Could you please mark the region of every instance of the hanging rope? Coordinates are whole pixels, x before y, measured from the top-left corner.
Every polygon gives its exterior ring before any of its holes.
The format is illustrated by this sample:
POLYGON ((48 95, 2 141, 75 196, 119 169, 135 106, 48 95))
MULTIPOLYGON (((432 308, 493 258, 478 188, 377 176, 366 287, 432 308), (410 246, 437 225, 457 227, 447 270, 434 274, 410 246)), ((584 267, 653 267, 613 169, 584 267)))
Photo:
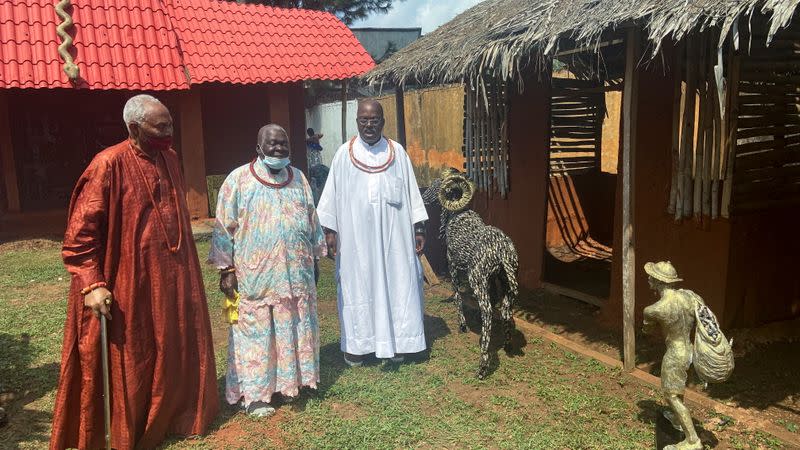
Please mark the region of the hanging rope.
POLYGON ((71 16, 66 10, 72 7, 70 0, 60 0, 55 7, 57 15, 63 20, 57 27, 57 33, 63 42, 58 47, 58 52, 64 61, 63 70, 71 81, 76 81, 80 75, 78 66, 74 62, 73 58, 69 51, 74 41, 67 31, 75 25, 71 16))

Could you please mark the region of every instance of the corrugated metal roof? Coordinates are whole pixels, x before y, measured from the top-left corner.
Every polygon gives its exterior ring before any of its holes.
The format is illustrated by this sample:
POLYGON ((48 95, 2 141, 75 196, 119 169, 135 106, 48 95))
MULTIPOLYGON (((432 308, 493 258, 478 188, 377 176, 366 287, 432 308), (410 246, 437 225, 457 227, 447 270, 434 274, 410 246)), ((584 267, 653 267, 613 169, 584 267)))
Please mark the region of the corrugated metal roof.
MULTIPOLYGON (((273 8, 208 0, 106 0, 102 2, 87 0, 74 0, 72 9, 74 46, 73 54, 81 76, 76 86, 93 89, 156 90, 188 89, 185 67, 193 84, 209 82, 246 83, 267 82, 287 82, 308 79, 342 79, 362 74, 373 66, 372 60, 345 25, 332 15, 315 11, 273 8)), ((73 87, 63 70, 63 61, 56 50, 60 42, 55 29, 61 21, 55 11, 54 0, 0 0, 0 88, 44 88, 73 87)))

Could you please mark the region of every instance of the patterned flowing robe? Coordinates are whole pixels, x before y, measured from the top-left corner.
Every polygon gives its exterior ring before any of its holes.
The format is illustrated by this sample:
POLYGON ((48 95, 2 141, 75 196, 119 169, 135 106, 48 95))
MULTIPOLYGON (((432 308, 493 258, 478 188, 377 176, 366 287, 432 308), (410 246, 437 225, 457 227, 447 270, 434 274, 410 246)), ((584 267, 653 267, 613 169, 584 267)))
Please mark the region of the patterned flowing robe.
MULTIPOLYGON (((209 263, 219 268, 234 266, 237 278, 240 297, 238 322, 232 325, 229 332, 228 371, 226 377, 226 399, 231 405, 243 399, 246 406, 255 401, 269 402, 273 394, 278 392, 291 397, 296 396, 301 386, 316 388, 319 378, 319 334, 316 308, 315 259, 326 254, 324 236, 317 217, 310 186, 299 169, 288 167, 293 173, 293 180, 283 188, 270 187, 260 182, 253 174, 249 164, 236 169, 228 176, 220 189, 209 263)), ((251 165, 260 178, 272 183, 287 181, 287 170, 274 177, 260 160, 251 165)))
POLYGON ((217 413, 219 406, 214 355, 208 310, 197 252, 193 240, 179 162, 174 151, 165 151, 153 158, 136 149, 126 141, 100 152, 79 179, 72 197, 62 255, 65 264, 72 277, 64 336, 61 368, 50 448, 104 448, 104 432, 99 320, 83 304, 82 289, 98 282, 106 282, 114 297, 111 309, 112 320, 108 322, 112 442, 114 449, 153 448, 169 433, 184 435, 203 434, 217 413), (180 229, 183 233, 181 245, 175 254, 167 246, 177 244, 180 229), (159 213, 163 220, 163 229, 158 218, 159 213))

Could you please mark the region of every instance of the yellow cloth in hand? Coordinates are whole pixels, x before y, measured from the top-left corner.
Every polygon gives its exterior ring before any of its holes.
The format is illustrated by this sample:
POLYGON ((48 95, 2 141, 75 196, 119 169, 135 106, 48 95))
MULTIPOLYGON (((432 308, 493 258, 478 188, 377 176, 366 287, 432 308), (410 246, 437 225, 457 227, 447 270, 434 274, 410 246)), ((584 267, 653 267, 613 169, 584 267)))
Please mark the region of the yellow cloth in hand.
POLYGON ((239 312, 238 312, 240 296, 238 292, 234 290, 234 298, 232 299, 226 296, 224 302, 223 309, 229 324, 235 324, 238 322, 239 312))

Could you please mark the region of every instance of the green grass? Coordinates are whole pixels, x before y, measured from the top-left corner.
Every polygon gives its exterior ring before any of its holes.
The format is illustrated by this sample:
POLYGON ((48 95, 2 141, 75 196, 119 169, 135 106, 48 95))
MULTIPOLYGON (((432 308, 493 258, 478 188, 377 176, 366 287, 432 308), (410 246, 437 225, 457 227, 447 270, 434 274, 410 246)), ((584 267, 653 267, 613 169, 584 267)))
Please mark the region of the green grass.
MULTIPOLYGON (((333 263, 324 259, 320 283, 321 377, 320 389, 314 396, 306 392, 295 405, 280 407, 277 416, 267 420, 254 420, 225 407, 207 437, 194 440, 169 439, 164 449, 275 448, 330 449, 462 448, 535 449, 569 448, 635 449, 651 447, 654 438, 653 423, 659 395, 620 372, 536 337, 523 342, 522 355, 512 357, 498 351, 496 370, 485 380, 474 379, 479 354, 476 333, 457 333, 454 305, 430 294, 426 299, 426 329, 432 344, 429 355, 399 366, 375 362, 360 368, 347 368, 340 356, 333 263)), ((12 392, 15 398, 8 407, 12 422, 0 431, 0 448, 46 448, 58 370, 68 279, 61 263, 57 243, 0 252, 0 347, 0 391, 12 392)), ((733 424, 715 434, 734 448, 780 447, 780 443, 765 434, 741 432, 733 424)), ((203 264, 203 275, 215 332, 224 337, 217 272, 203 264)), ((225 373, 225 344, 216 345, 218 375, 225 373)), ((197 242, 201 263, 209 251, 207 240, 197 242)), ((787 430, 797 425, 786 423, 787 430)))

